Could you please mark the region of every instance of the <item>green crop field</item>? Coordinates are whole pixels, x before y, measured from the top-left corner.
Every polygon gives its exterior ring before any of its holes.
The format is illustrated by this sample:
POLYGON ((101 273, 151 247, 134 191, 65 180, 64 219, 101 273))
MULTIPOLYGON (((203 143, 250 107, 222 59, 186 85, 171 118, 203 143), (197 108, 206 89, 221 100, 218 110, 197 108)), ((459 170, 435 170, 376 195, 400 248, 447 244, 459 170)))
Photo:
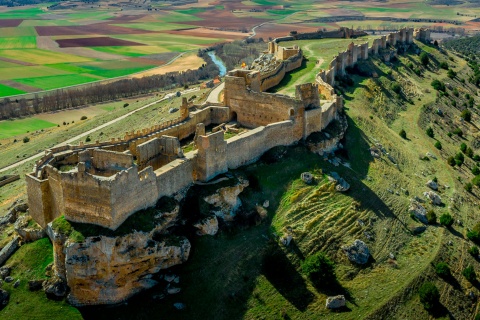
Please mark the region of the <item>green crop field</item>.
POLYGON ((14 88, 1 84, 0 85, 0 96, 7 96, 21 94, 26 92, 15 88, 14 88))
POLYGON ((28 118, 26 119, 22 119, 10 121, 9 120, 5 121, 0 121, 0 139, 3 139, 23 134, 34 131, 56 126, 56 124, 44 120, 33 118, 28 118))
POLYGON ((32 49, 36 48, 36 37, 34 36, 25 36, 23 37, 6 37, 0 38, 0 50, 9 49, 32 49))
POLYGON ((54 89, 60 87, 70 86, 89 82, 98 80, 87 75, 75 74, 68 74, 66 75, 49 76, 32 78, 14 79, 19 83, 39 88, 43 90, 47 90, 54 89))

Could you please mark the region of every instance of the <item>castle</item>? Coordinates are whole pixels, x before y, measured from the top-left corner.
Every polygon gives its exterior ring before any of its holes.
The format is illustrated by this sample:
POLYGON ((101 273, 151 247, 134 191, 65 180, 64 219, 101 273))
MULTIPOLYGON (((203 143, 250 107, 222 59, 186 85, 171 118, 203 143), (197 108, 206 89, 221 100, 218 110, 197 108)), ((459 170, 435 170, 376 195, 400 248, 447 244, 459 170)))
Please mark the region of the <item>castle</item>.
MULTIPOLYGON (((123 138, 90 144, 68 145, 47 150, 42 158, 37 161, 32 172, 26 175, 27 190, 31 216, 43 227, 63 214, 68 221, 94 224, 115 230, 134 212, 155 205, 159 198, 175 194, 198 181, 206 182, 227 171, 254 162, 266 151, 276 146, 287 146, 307 138, 311 133, 323 131, 333 120, 338 118, 343 108, 343 98, 336 95, 333 87, 336 76, 343 76, 347 67, 352 66, 358 61, 399 45, 410 45, 413 41, 414 29, 403 29, 375 40, 370 48, 367 43, 359 46, 352 44, 332 60, 328 69, 317 74, 315 82, 296 86, 295 97, 264 92, 280 83, 286 73, 301 66, 303 59, 302 50, 296 46, 290 48, 280 47, 279 42, 302 38, 325 37, 326 33, 303 34, 275 39, 268 44, 268 51, 258 59, 249 70, 237 69, 228 72, 225 78, 224 103, 220 105, 213 104, 197 106, 190 105, 183 99, 178 119, 136 132, 127 132, 123 138), (204 127, 211 125, 221 125, 234 120, 249 131, 224 140, 224 131, 218 128, 208 135, 204 127), (194 135, 195 149, 183 155, 180 141, 194 135)), ((349 37, 360 35, 349 29, 343 28, 330 36, 349 37)), ((425 30, 421 36, 428 37, 425 30)))

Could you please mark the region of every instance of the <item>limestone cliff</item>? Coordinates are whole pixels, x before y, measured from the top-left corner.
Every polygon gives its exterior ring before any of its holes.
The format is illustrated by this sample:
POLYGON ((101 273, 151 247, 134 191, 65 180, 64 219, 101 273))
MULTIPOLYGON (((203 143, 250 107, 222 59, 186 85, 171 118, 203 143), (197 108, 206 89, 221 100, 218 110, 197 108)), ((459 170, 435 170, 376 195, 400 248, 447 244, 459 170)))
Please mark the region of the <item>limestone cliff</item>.
POLYGON ((60 230, 52 228, 52 222, 47 226, 47 232, 54 245, 54 262, 56 275, 66 281, 70 291, 68 299, 71 304, 77 306, 101 304, 111 304, 124 301, 141 291, 152 287, 157 283, 151 276, 163 269, 185 262, 188 258, 191 246, 189 240, 183 237, 167 237, 159 236, 156 228, 150 232, 134 232, 118 237, 98 236, 85 238, 82 242, 75 242, 65 236, 60 230))
POLYGON ((206 202, 220 209, 213 212, 216 216, 221 218, 226 221, 232 221, 237 211, 242 204, 240 199, 238 196, 249 184, 248 180, 242 179, 244 178, 239 178, 239 182, 233 186, 226 187, 218 189, 215 193, 204 198, 206 202))

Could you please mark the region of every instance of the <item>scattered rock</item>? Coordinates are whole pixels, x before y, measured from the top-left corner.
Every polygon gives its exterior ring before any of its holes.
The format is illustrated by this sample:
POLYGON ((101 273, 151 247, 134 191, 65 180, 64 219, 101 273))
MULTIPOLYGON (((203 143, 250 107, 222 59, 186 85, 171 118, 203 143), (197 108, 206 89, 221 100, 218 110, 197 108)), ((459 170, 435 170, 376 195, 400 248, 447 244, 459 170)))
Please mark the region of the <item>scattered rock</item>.
POLYGON ((429 180, 426 184, 427 187, 431 188, 431 189, 436 191, 437 189, 438 191, 438 185, 435 181, 431 180, 429 180))
POLYGON ((0 265, 3 265, 8 259, 20 246, 20 237, 16 236, 18 237, 13 238, 0 252, 0 265))
POLYGON ((167 293, 170 294, 175 294, 180 292, 181 290, 180 288, 176 287, 171 287, 167 289, 167 293))
POLYGON ((41 289, 42 289, 42 285, 44 281, 45 280, 32 280, 28 281, 28 287, 30 291, 37 291, 41 289))
POLYGON ((8 277, 4 277, 6 278, 4 279, 6 283, 10 283, 14 281, 14 278, 10 276, 6 276, 8 277))
POLYGON ((172 274, 168 274, 170 275, 165 275, 164 279, 166 280, 164 281, 170 282, 174 281, 174 280, 176 277, 176 275, 172 274))
POLYGON ((195 224, 194 223, 194 227, 198 229, 197 231, 197 235, 215 235, 218 231, 218 221, 217 217, 214 215, 212 216, 204 219, 195 224))
POLYGON ((178 111, 178 108, 170 108, 169 111, 170 114, 174 113, 178 111))
POLYGON ((46 231, 39 226, 40 225, 34 224, 37 225, 33 227, 29 227, 29 224, 32 219, 30 215, 26 215, 19 217, 15 223, 15 230, 20 237, 21 237, 23 242, 32 242, 40 239, 46 236, 46 231))
POLYGON ((437 160, 437 157, 431 153, 429 151, 428 153, 427 151, 426 156, 435 160, 437 160))
POLYGON ((176 276, 173 281, 173 283, 174 283, 178 284, 180 281, 180 277, 178 276, 176 276))
POLYGON ((264 208, 268 208, 269 206, 269 200, 265 200, 263 204, 263 206, 264 208))
POLYGON ((0 278, 4 280, 5 278, 6 277, 10 275, 11 269, 10 267, 6 266, 2 266, 0 269, 0 278))
POLYGON ((395 259, 395 255, 394 254, 390 252, 389 254, 389 258, 393 260, 395 259))
POLYGON ((165 295, 163 294, 160 294, 152 296, 153 299, 156 300, 161 300, 165 298, 165 295))
POLYGON ((422 205, 415 201, 412 201, 409 208, 409 213, 414 215, 419 221, 425 224, 428 224, 428 220, 426 216, 426 210, 422 205))
POLYGON ((377 158, 377 159, 381 158, 381 156, 382 154, 380 150, 375 147, 371 147, 369 150, 372 157, 377 158))
POLYGON ((256 210, 262 220, 264 219, 268 216, 268 212, 264 207, 260 206, 256 206, 256 210))
POLYGON ((186 308, 186 305, 183 303, 174 303, 173 306, 178 310, 182 310, 186 308))
POLYGON ((16 280, 13 286, 14 288, 18 288, 20 285, 20 280, 18 280, 20 279, 16 280))
POLYGON ((346 306, 346 300, 344 296, 345 295, 338 295, 336 296, 328 297, 326 300, 326 308, 330 309, 334 309, 341 308, 346 306))
POLYGON ((309 172, 305 172, 301 174, 301 178, 305 183, 310 184, 312 183, 314 179, 313 175, 309 172))
POLYGON ((427 227, 425 226, 417 226, 419 227, 415 227, 412 229, 412 233, 415 235, 418 235, 422 233, 426 230, 427 227))
POLYGON ((9 293, 6 291, 2 289, 0 289, 0 310, 2 309, 8 304, 9 300, 9 293))
POLYGON ((330 181, 335 182, 336 182, 337 185, 336 185, 335 189, 340 192, 345 192, 349 190, 350 189, 350 185, 342 178, 340 177, 338 173, 334 172, 331 172, 329 177, 328 178, 330 181))
POLYGON ((233 186, 229 187, 219 188, 215 193, 204 198, 206 202, 216 207, 220 208, 220 210, 214 212, 217 217, 221 218, 226 221, 233 221, 236 213, 242 204, 241 200, 238 196, 249 184, 248 180, 239 178, 239 182, 233 186))
POLYGON ((358 239, 356 239, 353 243, 353 244, 349 246, 343 247, 343 249, 347 256, 349 260, 358 264, 365 264, 368 262, 370 255, 369 250, 366 244, 362 241, 358 239))
POLYGON ((291 242, 293 238, 292 235, 289 234, 287 235, 281 239, 282 244, 285 246, 289 246, 289 245, 291 242))
POLYGON ((68 287, 67 286, 65 282, 61 279, 57 277, 55 277, 45 281, 43 284, 43 288, 48 298, 58 299, 66 296, 68 287))
POLYGON ((425 192, 424 195, 426 197, 430 200, 432 204, 437 205, 441 205, 442 203, 441 197, 436 193, 432 191, 427 191, 429 192, 425 192))

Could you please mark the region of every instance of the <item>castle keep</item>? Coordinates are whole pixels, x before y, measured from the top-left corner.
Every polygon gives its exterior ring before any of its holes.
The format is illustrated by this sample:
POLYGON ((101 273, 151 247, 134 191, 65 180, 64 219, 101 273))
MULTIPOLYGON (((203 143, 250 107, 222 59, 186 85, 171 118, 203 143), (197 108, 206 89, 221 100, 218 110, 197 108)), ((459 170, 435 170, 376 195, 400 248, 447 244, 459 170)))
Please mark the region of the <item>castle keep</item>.
MULTIPOLYGON (((302 50, 297 46, 286 48, 279 45, 282 41, 290 40, 294 37, 279 38, 269 43, 267 52, 256 60, 249 70, 239 69, 230 71, 225 78, 224 101, 223 105, 190 105, 183 99, 179 118, 148 129, 125 133, 123 138, 90 144, 68 145, 47 150, 42 158, 36 163, 32 172, 26 175, 28 198, 32 217, 43 227, 62 214, 69 221, 94 224, 115 230, 134 212, 154 205, 160 197, 172 195, 199 181, 206 182, 227 171, 254 162, 266 151, 276 146, 286 146, 307 138, 311 133, 321 131, 337 118, 343 107, 343 99, 336 95, 333 88, 335 77, 344 75, 346 68, 371 55, 381 54, 391 46, 407 45, 413 42, 413 29, 403 29, 398 32, 383 36, 373 42, 370 48, 367 43, 359 46, 353 44, 333 59, 328 70, 318 73, 315 83, 298 84, 294 97, 264 92, 282 81, 286 73, 301 66, 303 58, 302 50), (233 120, 249 130, 225 141, 222 129, 207 135, 205 126, 223 124, 233 120), (183 154, 180 141, 194 134, 195 150, 183 154)), ((343 28, 334 34, 343 37, 356 36, 354 31, 343 28)), ((300 34, 295 37, 325 37, 326 33, 300 34)))

